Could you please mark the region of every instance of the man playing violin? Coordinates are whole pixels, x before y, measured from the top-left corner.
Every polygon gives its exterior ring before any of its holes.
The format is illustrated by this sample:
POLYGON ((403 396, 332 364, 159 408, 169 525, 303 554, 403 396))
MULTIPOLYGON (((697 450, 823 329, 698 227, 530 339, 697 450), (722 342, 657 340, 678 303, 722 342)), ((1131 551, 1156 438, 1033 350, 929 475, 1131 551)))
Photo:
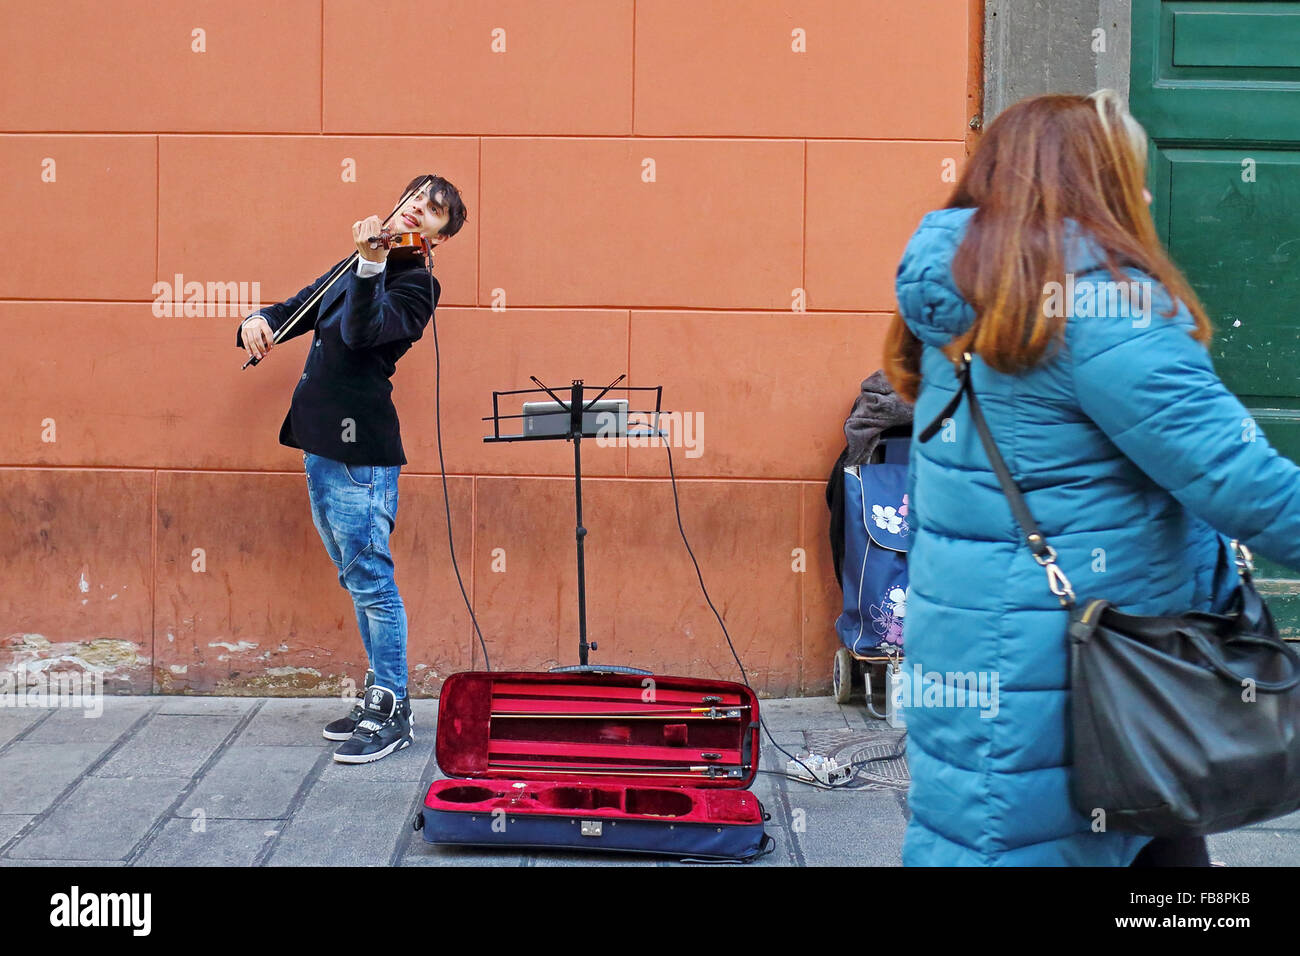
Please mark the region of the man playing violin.
POLYGON ((337 571, 339 583, 350 593, 369 665, 364 690, 348 715, 325 725, 324 738, 343 742, 333 756, 340 763, 368 763, 410 746, 413 740, 407 684, 407 618, 396 584, 389 539, 396 521, 399 469, 406 463, 390 381, 399 358, 421 337, 441 294, 432 272, 432 249, 460 231, 467 213, 458 189, 440 176, 421 176, 406 186, 405 200, 385 224, 375 215, 352 224, 352 237, 359 259, 277 339, 280 329, 325 285, 343 262, 289 299, 243 319, 236 340, 258 362, 278 343, 312 331, 313 341, 279 436, 280 443, 301 450, 314 523, 337 571), (383 232, 413 233, 414 249, 389 250, 388 243, 371 241, 383 232), (428 242, 429 271, 419 253, 422 239, 428 242))

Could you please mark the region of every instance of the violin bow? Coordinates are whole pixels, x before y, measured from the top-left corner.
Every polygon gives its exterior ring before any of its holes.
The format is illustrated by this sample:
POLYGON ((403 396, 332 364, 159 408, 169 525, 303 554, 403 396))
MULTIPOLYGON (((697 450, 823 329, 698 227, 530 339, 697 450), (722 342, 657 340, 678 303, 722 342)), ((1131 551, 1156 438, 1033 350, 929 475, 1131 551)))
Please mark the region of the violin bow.
POLYGON ((586 719, 620 719, 712 720, 739 719, 743 715, 739 712, 750 710, 748 705, 730 707, 724 706, 661 709, 640 711, 582 712, 531 712, 509 711, 489 713, 491 718, 586 719))
MULTIPOLYGON (((359 257, 359 252, 355 251, 332 272, 329 277, 295 312, 273 335, 271 343, 276 344, 295 326, 300 319, 316 306, 327 291, 353 267, 359 257)), ((384 228, 408 200, 422 190, 431 185, 432 176, 425 176, 402 196, 380 226, 384 228)), ((261 361, 258 357, 250 357, 240 369, 256 365, 261 361)))
POLYGON ((552 775, 563 774, 578 774, 606 776, 652 776, 671 777, 698 776, 710 779, 721 778, 739 778, 751 769, 746 765, 703 764, 699 765, 651 765, 647 766, 621 765, 555 766, 544 768, 508 763, 489 762, 487 770, 509 770, 512 774, 539 773, 552 775))

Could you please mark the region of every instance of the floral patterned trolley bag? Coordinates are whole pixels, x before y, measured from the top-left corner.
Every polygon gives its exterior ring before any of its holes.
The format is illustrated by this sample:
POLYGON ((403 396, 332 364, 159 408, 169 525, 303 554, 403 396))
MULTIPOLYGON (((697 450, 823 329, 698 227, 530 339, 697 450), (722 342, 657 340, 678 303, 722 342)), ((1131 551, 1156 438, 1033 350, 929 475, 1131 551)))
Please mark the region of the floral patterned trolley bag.
POLYGON ((844 555, 841 573, 843 609, 835 624, 841 643, 856 655, 901 654, 908 585, 907 555, 911 539, 906 488, 910 436, 882 437, 869 465, 844 467, 844 555))

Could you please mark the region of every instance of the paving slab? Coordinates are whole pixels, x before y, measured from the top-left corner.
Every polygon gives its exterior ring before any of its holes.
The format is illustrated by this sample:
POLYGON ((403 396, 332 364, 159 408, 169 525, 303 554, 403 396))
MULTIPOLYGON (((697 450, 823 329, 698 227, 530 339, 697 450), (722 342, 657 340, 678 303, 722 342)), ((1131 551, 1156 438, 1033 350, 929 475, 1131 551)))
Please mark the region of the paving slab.
POLYGON ((355 865, 388 866, 399 839, 411 831, 415 795, 407 782, 323 780, 316 783, 281 834, 268 861, 272 865, 355 865))
POLYGON ((760 770, 749 789, 765 803, 774 797, 779 782, 781 778, 775 773, 762 772, 766 767, 774 765, 765 760, 760 764, 760 770))
POLYGON ((49 714, 49 710, 9 707, 0 708, 0 748, 36 723, 36 722, 49 714))
POLYGON ((807 865, 900 866, 902 841, 906 823, 896 794, 888 791, 846 791, 830 792, 803 789, 788 792, 786 803, 770 809, 776 821, 784 826, 797 844, 807 865))
POLYGON ((404 867, 441 866, 463 867, 467 866, 516 867, 524 866, 527 859, 522 850, 494 850, 490 848, 453 846, 435 846, 425 843, 417 833, 418 845, 412 845, 402 857, 400 865, 404 867))
POLYGON ((204 775, 184 803, 179 814, 188 818, 200 809, 208 820, 231 818, 264 820, 282 818, 288 815, 294 797, 319 758, 319 754, 310 747, 230 747, 204 775))
POLYGON ((24 741, 52 744, 87 742, 114 742, 154 708, 153 701, 135 698, 107 697, 97 716, 93 712, 80 709, 64 708, 56 710, 24 736, 24 741))
POLYGON ((1270 830, 1250 828, 1243 828, 1223 834, 1215 834, 1207 837, 1210 858, 1215 861, 1222 861, 1230 866, 1269 866, 1292 867, 1300 866, 1300 839, 1294 830, 1270 830))
POLYGON ((124 867, 128 864, 121 860, 26 860, 0 859, 0 867, 65 867, 83 869, 88 869, 114 867, 124 867))
POLYGON ((261 702, 261 698, 245 697, 214 697, 194 695, 178 695, 163 698, 157 710, 158 714, 202 716, 241 716, 261 702))
POLYGON ((159 777, 191 777, 196 773, 236 725, 237 718, 229 716, 187 716, 154 714, 131 738, 94 772, 94 776, 128 778, 159 777))
POLYGON ((277 822, 209 818, 201 822, 186 815, 170 820, 157 832, 133 864, 140 866, 181 867, 206 866, 251 866, 266 845, 274 838, 281 824, 277 822))
POLYGON ((762 866, 791 866, 796 865, 796 851, 788 829, 779 825, 774 821, 770 821, 765 826, 765 832, 774 839, 775 844, 771 853, 754 861, 751 865, 762 866))
POLYGON ((189 782, 189 778, 156 778, 146 779, 100 778, 92 776, 82 780, 75 790, 43 819, 7 853, 8 858, 27 860, 37 859, 124 860, 139 840, 147 834, 161 815, 166 812, 189 782))
POLYGON ((412 710, 412 717, 417 727, 422 729, 431 735, 436 727, 438 712, 439 700, 432 698, 413 698, 411 702, 412 710))
MULTIPOLYGON (((1252 825, 1245 829, 1269 829, 1300 830, 1300 810, 1286 815, 1252 825)), ((1296 839, 1300 842, 1300 833, 1296 834, 1296 839)))
POLYGON ((9 813, 0 813, 0 846, 2 846, 15 835, 30 821, 34 819, 36 815, 9 813))
POLYGON ((352 701, 334 697, 324 698, 277 698, 264 700, 262 706, 233 743, 231 747, 258 746, 306 746, 318 748, 329 743, 322 737, 322 729, 326 723, 348 714, 352 701))
MULTIPOLYGON (((844 706, 844 712, 848 725, 855 729, 881 730, 892 729, 885 720, 875 717, 861 704, 850 704, 844 706)), ((896 731, 901 734, 906 728, 901 726, 896 731)), ((884 713, 878 707, 877 712, 884 713)))
POLYGON ((797 749, 806 747, 806 738, 803 730, 779 730, 769 725, 770 734, 760 731, 760 738, 765 755, 770 748, 773 753, 777 753, 772 742, 794 753, 797 749))
POLYGON ((610 851, 582 851, 561 849, 551 850, 536 849, 524 851, 529 855, 524 865, 537 868, 573 867, 656 867, 666 858, 645 854, 622 853, 610 851))
POLYGON ((110 746, 108 742, 48 744, 23 740, 9 746, 0 756, 0 806, 5 812, 36 814, 46 810, 65 789, 85 773, 110 746))
POLYGON ((849 726, 844 709, 830 697, 806 698, 764 700, 760 702, 760 714, 769 731, 774 735, 813 729, 843 728, 849 726))

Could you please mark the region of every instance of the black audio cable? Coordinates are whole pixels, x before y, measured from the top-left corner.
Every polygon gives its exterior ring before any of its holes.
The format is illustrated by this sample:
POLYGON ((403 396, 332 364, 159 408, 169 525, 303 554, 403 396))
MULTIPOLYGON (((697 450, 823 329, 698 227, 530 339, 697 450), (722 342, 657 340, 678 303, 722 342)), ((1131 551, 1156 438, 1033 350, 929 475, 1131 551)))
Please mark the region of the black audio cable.
MULTIPOLYGON (((687 538, 682 521, 678 491, 670 444, 662 432, 647 423, 638 422, 628 426, 650 428, 649 437, 660 437, 666 449, 677 522, 681 537, 694 566, 701 589, 709 606, 718 622, 741 674, 743 683, 749 687, 747 674, 728 632, 725 623, 709 595, 697 560, 687 538)), ((806 771, 811 779, 807 780, 779 771, 758 771, 778 774, 794 781, 808 784, 821 789, 843 789, 850 783, 852 777, 839 784, 822 784, 806 764, 779 745, 760 713, 760 725, 775 748, 806 771)), ((903 755, 903 743, 901 743, 894 754, 854 762, 851 766, 855 768, 873 762, 897 758, 903 755)))
POLYGON ((432 260, 434 255, 431 249, 425 263, 430 282, 431 306, 430 325, 432 330, 435 353, 435 417, 437 444, 444 500, 450 558, 460 590, 474 626, 483 655, 485 671, 491 671, 489 656, 484 639, 458 567, 455 551, 446 472, 442 440, 440 386, 440 354, 437 330, 435 291, 432 260))

